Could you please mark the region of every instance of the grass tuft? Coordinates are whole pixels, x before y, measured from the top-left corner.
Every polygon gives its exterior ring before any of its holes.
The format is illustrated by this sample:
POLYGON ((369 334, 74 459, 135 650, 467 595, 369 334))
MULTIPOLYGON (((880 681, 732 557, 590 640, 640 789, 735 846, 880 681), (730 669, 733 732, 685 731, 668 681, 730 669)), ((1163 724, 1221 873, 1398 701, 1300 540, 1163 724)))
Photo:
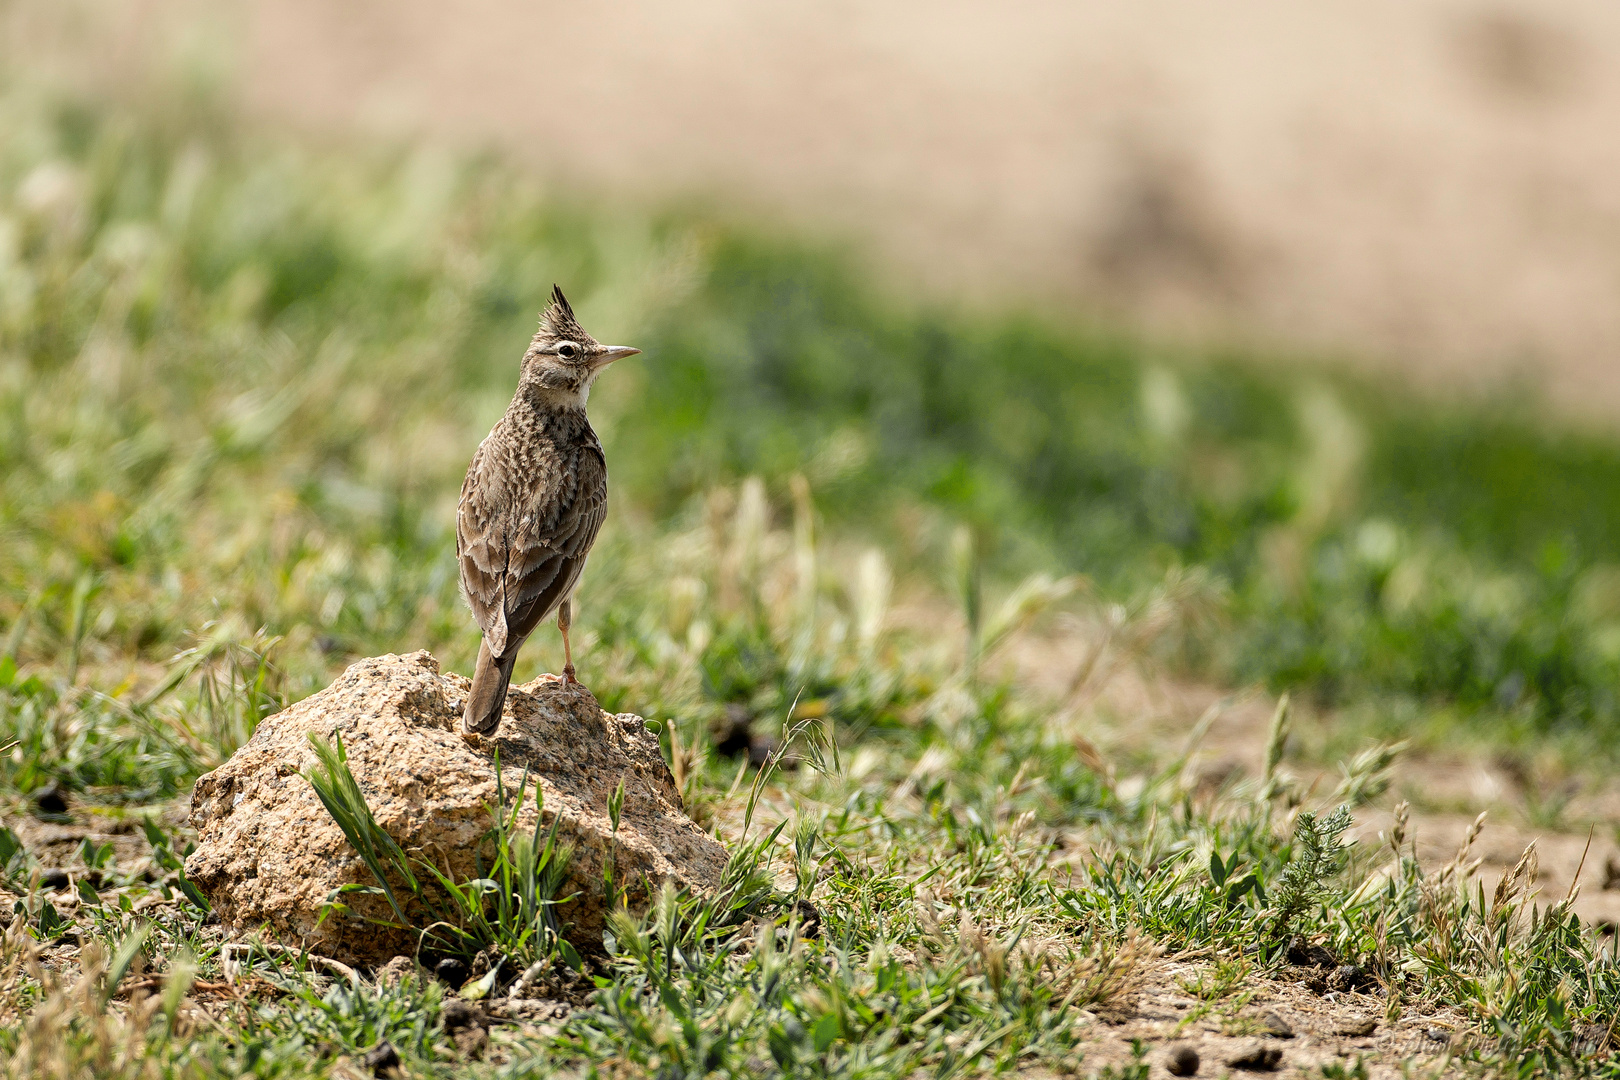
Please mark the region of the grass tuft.
MULTIPOLYGON (((1357 970, 1388 1026, 1443 1025, 1451 1063, 1517 1077, 1614 1072, 1609 1026, 1620 1007, 1614 947, 1562 900, 1536 897, 1533 855, 1488 885, 1470 843, 1441 866, 1417 858, 1418 816, 1399 806, 1387 846, 1345 842, 1351 813, 1383 804, 1393 756, 1465 734, 1522 758, 1527 814, 1550 826, 1580 813, 1557 764, 1611 761, 1620 702, 1620 443, 1551 428, 1521 406, 1439 405, 1351 379, 1220 355, 1178 354, 1017 314, 971 316, 896 303, 834 255, 699 215, 569 202, 509 165, 406 148, 312 150, 174 102, 128 110, 52 96, 6 72, 0 81, 0 870, 11 919, 0 947, 0 1076, 350 1076, 385 1041, 408 1076, 633 1075, 953 1076, 992 1073, 1147 1075, 1149 1030, 1131 1016, 1154 995, 1193 993, 1195 1022, 1250 1032, 1242 1003, 1288 971, 1286 940, 1357 970), (614 470, 614 505, 579 592, 575 657, 603 706, 654 721, 686 807, 731 847, 724 887, 710 896, 657 891, 647 912, 618 911, 567 1016, 516 1016, 469 1040, 469 1005, 421 973, 387 981, 269 946, 227 948, 185 873, 184 792, 246 741, 261 718, 324 685, 354 657, 423 646, 465 671, 478 646, 454 579, 454 496, 473 446, 505 405, 539 303, 560 279, 588 324, 643 346, 650 359, 605 376, 590 403, 614 470), (1290 690, 1247 774, 1200 786, 1194 752, 1237 694, 1217 700, 1178 747, 1144 737, 1145 699, 1186 682, 1290 690), (1335 707, 1372 747, 1339 735, 1326 762, 1308 761, 1312 714, 1335 707), (1305 771, 1342 762, 1342 783, 1323 800, 1305 771), (1011 679, 1034 666, 1047 691, 1011 679)), ((458 882, 399 848, 369 811, 339 743, 318 743, 310 780, 401 924, 468 969, 490 1017, 558 988, 557 969, 581 966, 554 914, 568 854, 552 829, 517 829, 530 781, 499 791, 479 876, 458 882)), ((1376 1052, 1327 1076, 1437 1066, 1376 1052)), ((535 637, 517 678, 560 660, 555 639, 535 637)))

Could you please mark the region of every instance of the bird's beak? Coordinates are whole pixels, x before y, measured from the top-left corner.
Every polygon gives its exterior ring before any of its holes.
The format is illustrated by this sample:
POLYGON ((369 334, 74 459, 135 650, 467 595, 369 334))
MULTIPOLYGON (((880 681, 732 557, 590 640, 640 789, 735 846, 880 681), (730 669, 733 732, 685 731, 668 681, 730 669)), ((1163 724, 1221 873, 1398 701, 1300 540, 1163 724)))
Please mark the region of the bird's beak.
POLYGON ((597 356, 593 366, 601 367, 626 357, 639 354, 641 350, 632 347, 618 346, 607 346, 597 356))

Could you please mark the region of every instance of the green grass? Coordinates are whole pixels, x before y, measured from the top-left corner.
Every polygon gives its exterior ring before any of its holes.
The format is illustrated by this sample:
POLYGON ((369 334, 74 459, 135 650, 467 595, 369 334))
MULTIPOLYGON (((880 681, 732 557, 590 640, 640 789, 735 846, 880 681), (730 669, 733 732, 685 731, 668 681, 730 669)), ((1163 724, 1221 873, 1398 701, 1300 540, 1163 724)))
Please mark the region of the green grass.
MULTIPOLYGON (((376 884, 343 886, 329 899, 321 917, 348 910, 342 898, 354 892, 381 893, 387 900, 395 920, 382 925, 413 929, 394 883, 400 882, 408 899, 415 898, 421 916, 415 956, 423 959, 452 957, 470 965, 481 952, 488 968, 486 994, 508 965, 507 983, 518 977, 532 979, 565 962, 578 970, 582 962, 571 944, 562 938, 554 909, 572 849, 555 841, 560 818, 554 817, 550 831, 542 831, 543 794, 537 781, 534 795, 537 818, 531 834, 516 828, 529 779, 526 772, 513 799, 507 797, 496 760, 497 804, 491 808, 488 870, 468 881, 456 881, 428 860, 409 857, 378 823, 349 767, 340 735, 333 745, 312 733, 308 736, 318 764, 304 776, 352 848, 361 855, 376 884)), ((616 831, 623 794, 622 783, 609 810, 616 831)))
MULTIPOLYGON (((1491 895, 1457 863, 1424 870, 1398 829, 1388 850, 1340 849, 1337 808, 1381 797, 1393 749, 1354 747, 1338 793, 1311 797, 1281 768, 1288 716, 1280 710, 1264 776, 1199 794, 1181 748, 1140 750, 1143 784, 1127 789, 1087 736, 1103 718, 1089 693, 1118 656, 1234 685, 1254 678, 1375 716, 1392 739, 1434 717, 1504 741, 1547 733, 1599 747, 1615 730, 1620 656, 1620 446, 1487 404, 1443 405, 1322 371, 1165 350, 1024 314, 968 316, 901 303, 852 271, 850 258, 699 215, 570 202, 505 164, 414 148, 317 151, 243 128, 222 112, 160 101, 131 111, 61 100, 21 83, 0 89, 0 747, 0 796, 15 810, 47 783, 68 791, 77 820, 144 823, 152 859, 113 861, 92 843, 66 860, 72 888, 46 887, 40 853, 3 845, 7 887, 20 907, 0 956, 0 1050, 7 1076, 351 1075, 366 1051, 387 1040, 411 1075, 940 1075, 1037 1070, 1142 1076, 1145 1062, 1098 1064, 1096 1012, 1127 1008, 1165 951, 1222 954, 1187 985, 1235 1025, 1239 985, 1278 974, 1297 935, 1371 975, 1387 1015, 1461 1015, 1465 1060, 1483 1072, 1614 1071, 1589 1034, 1620 1009, 1615 959, 1563 904, 1530 904, 1528 864, 1491 895), (425 647, 466 671, 478 637, 456 594, 453 504, 471 449, 504 407, 540 301, 556 280, 590 329, 647 351, 604 377, 591 403, 613 469, 613 508, 580 593, 575 659, 604 706, 657 719, 689 811, 733 840, 732 888, 719 897, 664 896, 584 947, 597 992, 556 1030, 497 1028, 486 1051, 467 1050, 446 1027, 446 987, 423 977, 383 984, 273 949, 229 958, 180 870, 186 839, 160 819, 267 714, 321 687, 353 657, 425 647), (1056 705, 998 680, 997 653, 1031 620, 1064 609, 1092 617, 1110 645, 1078 665, 1076 694, 1056 705), (760 736, 815 732, 790 748, 800 767, 766 783, 716 746, 738 719, 760 736), (892 629, 897 598, 925 612, 922 631, 892 629), (243 997, 211 989, 229 968, 245 975, 243 997), (108 965, 130 972, 110 1010, 108 965)), ((508 876, 461 910, 478 943, 532 965, 547 950, 540 837, 506 838, 508 876)), ((363 847, 369 834, 333 757, 321 778, 363 847)), ((544 635, 529 645, 518 678, 561 659, 544 635)))
MULTIPOLYGON (((28 96, 8 94, 0 175, 8 199, 0 245, 0 466, 7 472, 0 521, 8 546, 0 604, 8 655, 65 657, 69 674, 87 647, 162 660, 210 621, 215 648, 244 644, 252 631, 301 636, 284 655, 364 653, 407 639, 441 646, 463 630, 444 560, 448 505, 469 446, 499 411, 539 300, 554 279, 565 281, 601 332, 636 338, 648 355, 603 381, 596 401, 622 510, 663 522, 687 513, 712 486, 757 473, 783 503, 792 475, 805 475, 827 520, 943 567, 950 523, 969 525, 989 580, 1007 582, 1040 567, 1081 570, 1120 599, 1151 587, 1171 565, 1204 566, 1230 589, 1231 632, 1183 644, 1176 660, 1217 678, 1307 689, 1321 701, 1450 707, 1507 731, 1607 731, 1617 720, 1620 655, 1620 442, 1551 429, 1524 406, 1438 405, 1336 374, 1162 349, 1029 316, 971 317, 901 304, 850 270, 848 258, 697 217, 574 206, 502 166, 419 151, 323 155, 234 133, 224 118, 179 108, 133 117, 28 96)), ((303 690, 326 663, 288 665, 303 690)))

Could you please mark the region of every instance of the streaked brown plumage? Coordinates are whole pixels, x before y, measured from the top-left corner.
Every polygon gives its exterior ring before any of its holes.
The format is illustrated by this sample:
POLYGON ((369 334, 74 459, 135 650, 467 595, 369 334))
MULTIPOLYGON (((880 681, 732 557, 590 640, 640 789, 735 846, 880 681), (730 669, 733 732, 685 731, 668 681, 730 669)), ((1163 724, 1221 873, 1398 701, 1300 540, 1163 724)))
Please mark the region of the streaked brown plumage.
POLYGON ((518 389, 506 412, 475 452, 462 487, 457 516, 457 545, 462 591, 484 635, 463 719, 465 730, 488 735, 498 727, 517 652, 540 623, 556 611, 565 649, 565 680, 576 681, 568 638, 571 595, 606 513, 607 472, 602 447, 585 416, 590 385, 606 364, 640 350, 601 345, 581 328, 560 289, 554 286, 553 298, 524 357, 518 389))

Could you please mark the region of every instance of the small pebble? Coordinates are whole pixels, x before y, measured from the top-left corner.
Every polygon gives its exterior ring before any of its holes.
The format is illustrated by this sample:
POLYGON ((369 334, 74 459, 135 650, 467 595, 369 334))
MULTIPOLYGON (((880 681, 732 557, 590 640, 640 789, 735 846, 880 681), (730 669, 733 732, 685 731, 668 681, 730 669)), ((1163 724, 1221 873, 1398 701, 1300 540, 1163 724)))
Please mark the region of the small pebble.
POLYGON ((1177 1043, 1168 1048, 1165 1055, 1165 1067, 1173 1076, 1191 1076, 1197 1073, 1201 1064, 1198 1052, 1187 1044, 1177 1043))
POLYGON ((1372 1034, 1378 1025, 1377 1017, 1367 1016, 1350 1017, 1340 1021, 1334 1030, 1336 1034, 1344 1036, 1364 1036, 1372 1034))
POLYGON ((1259 1023, 1266 1034, 1273 1037, 1286 1039, 1294 1037, 1295 1033, 1291 1025, 1279 1014, 1274 1010, 1266 1010, 1259 1015, 1259 1023))

